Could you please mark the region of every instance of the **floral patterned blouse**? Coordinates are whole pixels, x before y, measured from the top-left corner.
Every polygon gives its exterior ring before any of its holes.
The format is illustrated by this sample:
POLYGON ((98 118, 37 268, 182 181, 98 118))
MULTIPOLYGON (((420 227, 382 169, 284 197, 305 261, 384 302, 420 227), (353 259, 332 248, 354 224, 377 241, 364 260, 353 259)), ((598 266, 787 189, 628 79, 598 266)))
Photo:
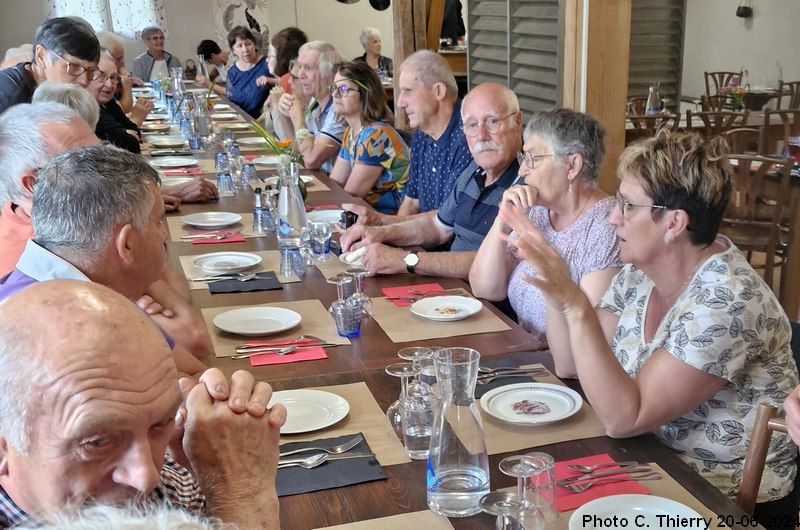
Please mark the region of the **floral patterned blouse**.
MULTIPOLYGON (((644 343, 642 325, 654 283, 641 271, 628 264, 616 277, 600 302, 600 307, 620 316, 611 346, 623 368, 634 378, 655 349, 663 348, 678 359, 697 369, 724 379, 726 383, 713 398, 656 430, 655 434, 663 443, 679 452, 682 459, 729 497, 737 495, 744 457, 758 402, 779 406, 798 383, 798 374, 790 349, 790 325, 787 317, 770 289, 755 272, 741 253, 727 238, 719 237, 717 241, 728 247, 725 251, 709 257, 697 271, 686 289, 664 317, 650 343, 644 343)), ((762 502, 782 498, 791 491, 796 473, 795 457, 796 449, 787 435, 774 433, 757 501, 762 502)))

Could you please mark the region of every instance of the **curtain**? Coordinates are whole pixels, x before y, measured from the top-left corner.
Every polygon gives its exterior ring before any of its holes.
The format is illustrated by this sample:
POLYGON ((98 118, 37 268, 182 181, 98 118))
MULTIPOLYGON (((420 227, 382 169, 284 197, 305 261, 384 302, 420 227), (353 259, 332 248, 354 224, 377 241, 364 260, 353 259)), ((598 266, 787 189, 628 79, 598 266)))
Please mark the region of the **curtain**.
POLYGON ((97 31, 110 30, 126 38, 139 39, 141 32, 145 27, 155 25, 161 27, 166 37, 168 37, 167 23, 165 13, 164 0, 46 0, 48 18, 66 16, 78 16, 84 19, 97 31))

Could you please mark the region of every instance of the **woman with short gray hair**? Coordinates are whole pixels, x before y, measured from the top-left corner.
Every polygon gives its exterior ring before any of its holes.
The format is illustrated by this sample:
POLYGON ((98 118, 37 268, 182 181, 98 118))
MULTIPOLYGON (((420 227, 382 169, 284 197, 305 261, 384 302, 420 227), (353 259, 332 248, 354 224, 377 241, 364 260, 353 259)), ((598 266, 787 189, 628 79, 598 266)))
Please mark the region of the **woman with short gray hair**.
POLYGON ((366 62, 376 73, 382 82, 393 77, 394 68, 392 59, 381 55, 382 50, 381 37, 380 31, 372 27, 368 27, 363 29, 360 35, 360 42, 365 51, 363 55, 355 58, 354 61, 359 61, 366 62))
POLYGON ((142 30, 141 38, 146 45, 148 50, 135 58, 132 67, 131 74, 136 77, 147 83, 152 79, 160 77, 165 78, 169 77, 171 68, 182 66, 179 59, 165 50, 164 46, 165 40, 164 34, 162 29, 156 26, 149 26, 142 30))

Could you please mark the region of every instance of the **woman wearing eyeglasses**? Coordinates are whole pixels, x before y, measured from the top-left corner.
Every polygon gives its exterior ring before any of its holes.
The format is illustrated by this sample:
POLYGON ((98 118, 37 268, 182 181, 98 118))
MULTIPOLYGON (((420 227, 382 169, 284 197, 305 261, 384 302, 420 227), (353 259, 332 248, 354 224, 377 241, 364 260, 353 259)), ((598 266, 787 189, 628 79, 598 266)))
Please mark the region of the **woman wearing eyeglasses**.
POLYGON ((333 84, 330 88, 334 109, 337 115, 344 118, 348 125, 338 157, 329 176, 352 195, 362 197, 376 210, 385 214, 396 214, 403 197, 408 175, 410 153, 408 146, 391 123, 393 116, 388 107, 385 93, 379 79, 370 66, 363 62, 353 62, 337 65, 333 84))
MULTIPOLYGON (((626 263, 596 307, 572 280, 560 256, 522 214, 509 205, 501 208, 500 216, 516 231, 517 239, 509 238, 537 274, 528 280, 544 293, 548 304, 566 319, 568 339, 582 387, 611 437, 627 437, 652 432, 709 481, 729 496, 735 496, 757 403, 765 402, 779 407, 798 381, 797 369, 790 353, 790 325, 776 298, 741 253, 728 239, 717 234, 730 197, 732 172, 724 140, 717 138, 707 142, 698 134, 672 134, 665 131, 626 149, 620 157, 618 172, 621 178, 617 204, 608 220, 616 227, 622 260, 626 263)), ((793 491, 796 449, 785 435, 773 435, 757 501, 755 516, 769 514, 771 521, 779 521, 777 514, 794 515, 784 521, 793 521, 797 514, 797 496, 793 491)))
MULTIPOLYGON (((501 202, 527 216, 531 223, 542 231, 569 264, 571 276, 594 302, 598 300, 621 265, 614 229, 606 220, 614 205, 614 200, 597 187, 597 178, 605 152, 604 142, 605 132, 601 124, 591 116, 567 109, 534 113, 524 132, 523 152, 520 156, 519 183, 505 191, 501 202)), ((574 377, 575 371, 563 317, 546 304, 542 293, 525 279, 534 272, 529 265, 510 252, 502 236, 510 233, 511 227, 498 217, 494 222, 476 255, 470 270, 470 282, 474 295, 494 301, 503 301, 507 296, 520 324, 531 334, 531 349, 550 349, 559 376, 574 377)))

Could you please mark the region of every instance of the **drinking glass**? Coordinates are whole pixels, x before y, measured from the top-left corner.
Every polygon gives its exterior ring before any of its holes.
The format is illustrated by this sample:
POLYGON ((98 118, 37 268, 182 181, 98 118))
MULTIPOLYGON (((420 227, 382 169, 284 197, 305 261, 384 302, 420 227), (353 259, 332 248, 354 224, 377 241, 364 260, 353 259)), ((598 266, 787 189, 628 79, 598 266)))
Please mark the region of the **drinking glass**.
POLYGON ((258 182, 258 177, 256 169, 255 164, 251 163, 242 163, 241 172, 241 176, 243 184, 247 185, 251 182, 258 182))
POLYGON ((405 396, 399 400, 400 406, 401 426, 406 454, 412 459, 419 460, 427 460, 430 450, 430 442, 437 409, 439 402, 438 398, 430 386, 419 381, 417 376, 407 384, 405 396))
POLYGON ((386 414, 389 425, 400 440, 403 440, 402 416, 401 411, 401 400, 406 397, 406 391, 409 377, 413 377, 419 373, 420 368, 409 362, 402 362, 388 365, 385 369, 386 373, 401 379, 401 388, 399 398, 388 407, 386 414))
POLYGON ((319 261, 327 261, 331 260, 330 249, 330 241, 332 234, 332 228, 329 222, 325 221, 313 221, 309 223, 312 245, 312 252, 315 258, 319 261))
POLYGON ((230 173, 231 166, 230 165, 230 161, 227 153, 223 152, 216 152, 215 155, 215 168, 218 173, 230 173))
POLYGON ((529 530, 520 522, 521 515, 525 510, 527 506, 526 501, 517 494, 509 492, 495 491, 487 494, 480 499, 479 504, 481 510, 488 514, 497 516, 495 526, 495 530, 529 530))
POLYGON ((354 292, 354 282, 352 277, 342 273, 337 275, 337 276, 327 279, 328 283, 336 285, 337 289, 337 298, 340 300, 348 299, 354 292))
POLYGON ((236 192, 233 180, 229 172, 217 172, 216 182, 218 191, 220 197, 230 196, 234 196, 236 192))
POLYGON ((401 349, 397 353, 398 357, 405 360, 410 361, 419 366, 420 370, 415 379, 417 382, 424 382, 432 387, 435 382, 435 370, 433 358, 434 350, 427 347, 409 347, 401 349))
POLYGON ((370 272, 362 269, 349 269, 345 272, 352 277, 354 281, 354 292, 350 297, 360 300, 363 308, 364 312, 366 318, 371 318, 373 313, 372 308, 372 300, 364 293, 366 278, 370 272))
POLYGON ((362 316, 362 309, 360 305, 356 300, 350 299, 344 300, 337 300, 332 303, 329 309, 330 314, 332 315, 335 323, 337 332, 340 336, 348 338, 356 337, 360 335, 360 327, 362 316))
POLYGON ((788 155, 795 159, 796 163, 800 163, 800 136, 793 136, 787 138, 787 146, 788 155))
POLYGON ((558 512, 555 507, 555 489, 554 460, 551 455, 539 452, 534 452, 523 455, 517 455, 505 458, 500 463, 499 468, 504 474, 517 478, 517 494, 527 502, 527 509, 520 515, 525 528, 544 528, 546 524, 550 524, 558 519, 558 512))

